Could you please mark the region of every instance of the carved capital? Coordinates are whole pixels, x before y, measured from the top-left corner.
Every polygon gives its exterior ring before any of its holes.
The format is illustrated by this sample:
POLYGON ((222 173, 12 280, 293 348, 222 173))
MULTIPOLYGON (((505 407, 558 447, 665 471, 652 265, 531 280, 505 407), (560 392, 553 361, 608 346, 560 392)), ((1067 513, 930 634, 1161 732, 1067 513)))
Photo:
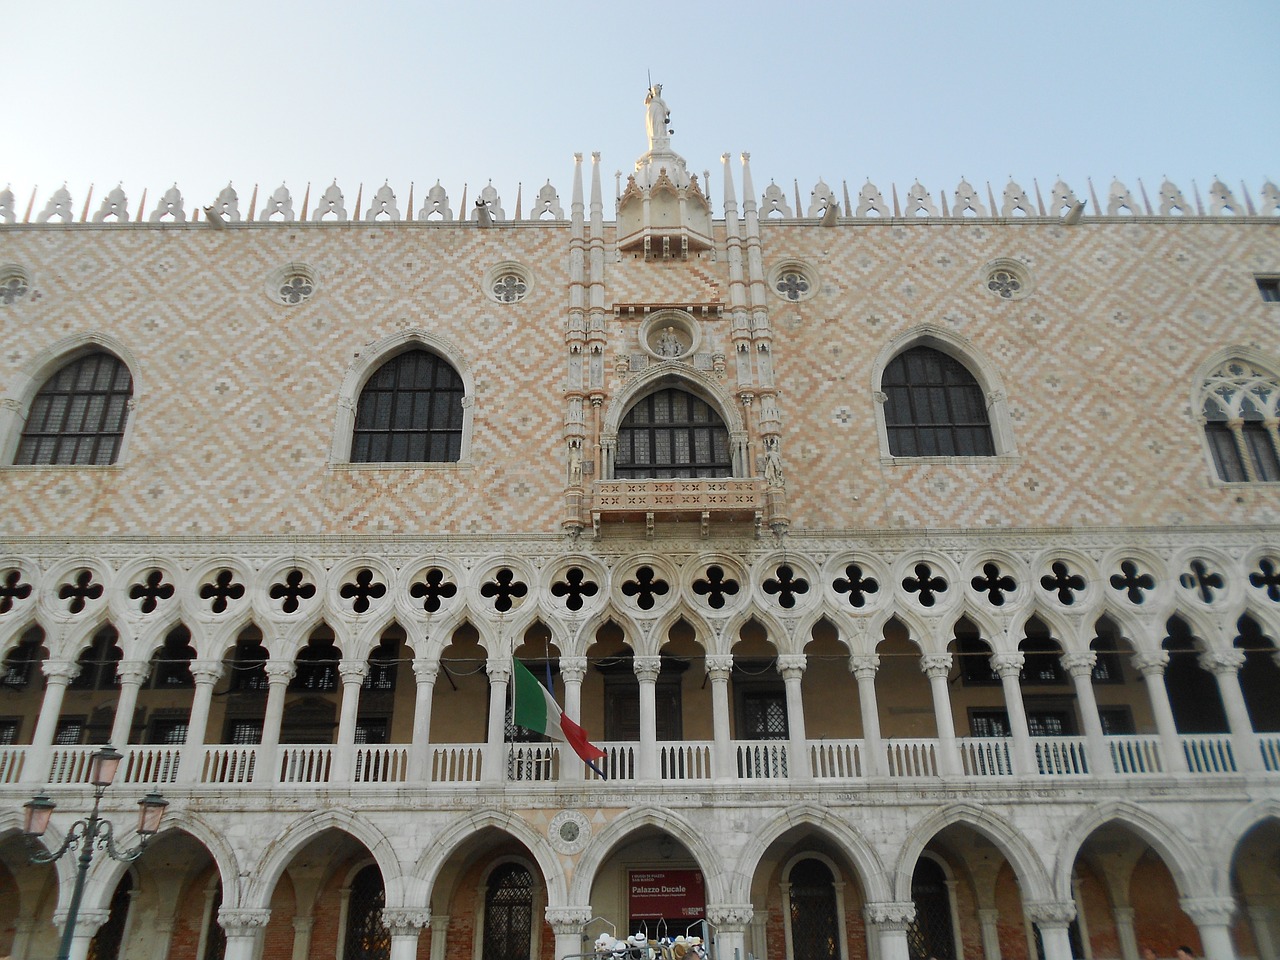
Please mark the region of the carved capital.
POLYGON ((224 669, 222 660, 193 660, 189 666, 194 680, 197 685, 202 684, 212 686, 221 678, 224 669))
POLYGON ((132 685, 139 686, 146 680, 150 673, 150 663, 146 661, 122 660, 116 664, 117 677, 121 685, 132 685))
POLYGON ((1236 674, 1245 662, 1245 654, 1239 650, 1217 650, 1202 652, 1198 658, 1198 662, 1203 669, 1216 675, 1225 674, 1236 674))
POLYGON ((55 685, 66 685, 80 673, 80 667, 78 663, 71 661, 60 661, 46 660, 41 664, 41 668, 49 683, 55 685))
POLYGON ((431 923, 431 912, 429 908, 383 908, 381 915, 383 923, 390 931, 392 936, 409 936, 417 934, 431 923))
POLYGON ((993 926, 998 923, 999 917, 999 910, 995 908, 979 908, 977 912, 978 919, 983 926, 993 926))
POLYGON ((777 669, 784 679, 801 679, 807 665, 807 657, 802 654, 786 654, 777 656, 777 669))
POLYGON ((586 674, 588 662, 586 656, 561 656, 559 660, 560 675, 566 683, 573 682, 582 682, 586 674))
POLYGON ((561 935, 578 933, 593 917, 591 906, 569 906, 546 906, 545 911, 545 917, 547 922, 552 928, 555 934, 561 935))
POLYGON ((339 661, 338 670, 343 684, 361 684, 368 673, 368 662, 363 660, 343 659, 339 661))
POLYGON ((294 662, 289 660, 273 660, 265 661, 264 670, 268 679, 268 683, 274 685, 284 685, 291 681, 295 674, 296 670, 294 662))
POLYGON ((639 681, 655 682, 660 672, 662 659, 658 656, 635 656, 633 663, 633 670, 639 681))
POLYGON ((849 669, 859 680, 874 679, 880 663, 880 657, 875 654, 854 654, 849 657, 849 669))
MULTIPOLYGON (((78 912, 75 927, 75 935, 79 937, 91 937, 107 921, 109 914, 108 910, 82 909, 78 912)), ((56 926, 65 927, 68 911, 62 909, 55 911, 53 921, 56 926)))
POLYGON ((915 918, 915 904, 911 901, 903 902, 872 902, 865 905, 865 916, 868 922, 874 924, 881 930, 900 930, 905 931, 910 922, 915 918))
POLYGON ((1187 897, 1179 899, 1179 906, 1197 927, 1230 926, 1236 907, 1235 899, 1231 897, 1187 897))
POLYGON ((416 683, 422 685, 433 685, 437 678, 439 670, 439 661, 416 658, 412 662, 412 668, 416 683))
POLYGON ((993 654, 990 659, 992 668, 1002 680, 1008 678, 1018 679, 1024 664, 1024 655, 1020 653, 1003 653, 1001 654, 993 654))
POLYGON ((728 680, 732 669, 733 659, 731 655, 708 655, 705 661, 707 671, 713 680, 728 680))
POLYGON ((1060 659, 1071 677, 1090 677, 1097 661, 1096 653, 1090 652, 1088 653, 1071 653, 1063 655, 1060 659))
POLYGON ((485 665, 485 669, 488 676, 492 682, 504 682, 508 680, 511 672, 511 668, 510 661, 505 659, 499 660, 488 660, 485 665))
POLYGON ((921 670, 929 679, 947 679, 953 663, 951 654, 932 654, 921 657, 921 670))
POLYGON ((1076 904, 1072 901, 1034 901, 1025 903, 1024 910, 1028 918, 1041 927, 1060 928, 1067 928, 1075 918, 1077 913, 1076 904))
POLYGON ((218 922, 229 937, 253 935, 260 930, 266 927, 270 919, 271 913, 270 909, 234 908, 221 907, 218 913, 218 922))
POLYGON ((1131 659, 1132 664, 1144 678, 1152 675, 1163 676, 1170 656, 1166 650, 1145 652, 1136 652, 1131 659))
POLYGON ((706 918, 720 933, 744 933, 754 914, 754 909, 751 903, 745 904, 708 904, 706 908, 706 918))

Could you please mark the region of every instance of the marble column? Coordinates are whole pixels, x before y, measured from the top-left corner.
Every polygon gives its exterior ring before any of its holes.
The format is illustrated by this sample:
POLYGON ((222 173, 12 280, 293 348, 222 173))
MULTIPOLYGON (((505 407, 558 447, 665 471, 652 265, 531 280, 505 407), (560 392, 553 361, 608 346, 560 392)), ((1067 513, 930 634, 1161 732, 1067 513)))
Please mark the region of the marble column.
POLYGON ((1241 650, 1231 649, 1202 654, 1198 659, 1202 668, 1212 672, 1216 680, 1227 719, 1233 747, 1236 769, 1243 772, 1253 772, 1262 770, 1261 753, 1239 682, 1238 674, 1245 661, 1245 654, 1241 650))
POLYGON ((187 783, 199 782, 203 768, 205 740, 214 687, 222 675, 223 667, 221 660, 195 660, 190 665, 195 684, 188 724, 187 735, 183 748, 179 774, 180 780, 187 783))
POLYGON ((1025 903, 1025 914, 1039 929, 1044 950, 1045 960, 1073 960, 1069 934, 1069 928, 1076 915, 1076 904, 1072 901, 1046 901, 1025 903))
POLYGON ((1133 907, 1114 907, 1113 916, 1122 960, 1140 960, 1139 946, 1137 942, 1134 923, 1135 911, 1133 907))
POLYGON ((381 919, 390 932, 390 942, 389 960, 416 960, 420 932, 430 924, 431 916, 429 908, 383 908, 381 919))
POLYGON ((1232 918, 1236 908, 1235 900, 1231 897, 1180 898, 1179 905, 1196 926, 1199 932, 1205 960, 1235 960, 1236 956, 1231 933, 1232 918))
POLYGON ((732 655, 713 655, 706 658, 706 669, 711 681, 711 690, 713 714, 713 759, 712 766, 714 779, 722 781, 738 779, 730 731, 730 717, 728 685, 732 667, 732 655))
MULTIPOLYGON (((587 671, 588 662, 586 656, 561 656, 559 660, 560 674, 564 684, 565 714, 572 720, 581 725, 581 687, 587 671)), ((572 751, 566 752, 562 750, 559 777, 563 782, 581 782, 584 778, 584 766, 572 751)))
MULTIPOLYGON (((874 929, 878 945, 879 960, 910 960, 907 938, 907 928, 915 916, 915 904, 909 900, 904 902, 871 902, 866 904, 865 915, 869 927, 874 929)), ((871 928, 867 934, 871 936, 871 928)))
POLYGON ((46 660, 40 665, 46 678, 46 687, 33 736, 22 771, 21 782, 43 784, 48 780, 52 753, 52 742, 56 731, 62 704, 68 683, 79 674, 79 666, 76 662, 46 660))
POLYGON ((416 658, 412 662, 415 684, 415 702, 408 770, 408 779, 413 782, 423 783, 429 780, 431 772, 430 731, 434 685, 438 677, 439 661, 416 658))
POLYGON ((447 960, 448 939, 447 934, 451 919, 449 915, 432 915, 432 936, 430 942, 429 960, 447 960))
POLYGON ((555 958, 561 958, 591 952, 583 930, 592 917, 591 905, 568 906, 549 906, 545 907, 545 917, 555 936, 555 958))
POLYGON ((148 661, 127 660, 118 662, 116 667, 119 690, 112 729, 107 742, 118 748, 124 747, 130 743, 130 736, 139 690, 150 674, 151 665, 148 661))
POLYGON ((315 922, 314 916, 299 916, 295 915, 292 921, 294 934, 292 947, 291 960, 307 960, 310 953, 310 948, 315 922))
POLYGON ((805 721, 802 687, 802 678, 807 665, 807 657, 802 654, 784 654, 777 657, 777 667, 784 681, 788 721, 789 751, 788 776, 794 780, 807 780, 811 778, 811 768, 805 721))
POLYGON ((1001 960, 998 923, 999 919, 999 910, 994 908, 982 908, 977 911, 980 926, 984 960, 1001 960))
MULTIPOLYGON (((82 907, 78 912, 67 960, 86 960, 93 936, 109 918, 109 911, 105 909, 87 909, 82 907)), ((65 930, 68 917, 66 909, 59 909, 54 912, 53 920, 61 936, 65 930)))
POLYGON ((1161 743, 1164 773, 1188 772, 1187 762, 1173 716, 1163 676, 1170 656, 1165 650, 1133 654, 1132 663, 1144 679, 1161 743))
POLYGON ((656 683, 661 667, 661 658, 657 656, 635 656, 633 662, 633 669, 638 681, 639 693, 639 749, 638 778, 642 781, 658 781, 658 754, 656 720, 656 683))
POLYGON ((884 776, 886 772, 884 749, 881 737, 875 679, 880 660, 877 654, 854 654, 849 657, 849 668, 856 678, 858 690, 863 746, 863 770, 865 778, 884 776))
POLYGON ((1012 764, 1014 773, 1023 776, 1034 776, 1037 770, 1019 679, 1025 661, 1024 654, 994 654, 991 658, 991 665, 1001 680, 1012 739, 1012 764))
POLYGON ((487 782, 500 783, 506 780, 506 755, 505 732, 507 689, 511 668, 510 661, 505 658, 501 660, 488 660, 485 667, 489 678, 488 731, 484 757, 482 779, 487 782))
POLYGON ((746 960, 745 939, 746 931, 754 915, 753 904, 707 904, 706 909, 706 919, 714 931, 715 950, 711 951, 718 960, 746 960))
POLYGON ((929 680, 938 740, 938 765, 940 776, 959 776, 964 772, 956 738, 948 681, 953 662, 951 654, 922 655, 920 666, 929 680))
POLYGON ((228 908, 224 906, 219 910, 218 921, 224 930, 226 942, 223 960, 259 960, 262 944, 262 936, 269 921, 271 913, 269 909, 228 908))
POLYGON ((264 667, 268 684, 268 693, 264 713, 261 736, 255 754, 253 781, 257 783, 273 784, 279 781, 279 766, 277 759, 286 696, 289 683, 295 674, 297 668, 292 660, 267 660, 264 667))
MULTIPOLYGON (((1259 960, 1276 960, 1275 941, 1272 932, 1271 922, 1274 914, 1272 909, 1264 905, 1251 903, 1246 906, 1247 916, 1257 949, 1259 960)), ((20 956, 15 948, 14 953, 15 959, 20 956)))
POLYGON ((1096 652, 1064 654, 1060 659, 1071 678, 1086 739, 1090 774, 1096 777, 1113 777, 1116 773, 1102 726, 1092 683, 1093 671, 1096 665, 1096 652))
POLYGON ((342 659, 339 663, 339 673, 342 685, 342 696, 334 756, 329 779, 333 783, 351 783, 354 774, 355 738, 361 688, 368 671, 368 662, 364 660, 342 659))

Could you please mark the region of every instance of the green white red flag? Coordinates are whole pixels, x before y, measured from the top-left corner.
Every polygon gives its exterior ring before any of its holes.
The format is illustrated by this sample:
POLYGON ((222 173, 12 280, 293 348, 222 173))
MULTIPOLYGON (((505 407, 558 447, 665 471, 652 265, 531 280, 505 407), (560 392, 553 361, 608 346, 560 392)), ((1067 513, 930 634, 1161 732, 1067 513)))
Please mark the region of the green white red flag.
POLYGON ((537 733, 568 744, 582 760, 603 776, 603 772, 592 762, 606 757, 605 752, 590 742, 583 728, 566 716, 560 709, 552 695, 518 659, 513 658, 513 719, 515 723, 537 733))

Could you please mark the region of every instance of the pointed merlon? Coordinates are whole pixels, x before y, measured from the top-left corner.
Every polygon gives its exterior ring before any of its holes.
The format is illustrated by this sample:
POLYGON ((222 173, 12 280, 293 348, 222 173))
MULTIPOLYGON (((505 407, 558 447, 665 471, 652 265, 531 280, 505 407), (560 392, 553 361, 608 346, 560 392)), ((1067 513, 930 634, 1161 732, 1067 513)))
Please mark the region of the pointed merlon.
POLYGON ((842 188, 844 204, 844 216, 847 218, 852 216, 852 210, 849 192, 847 184, 847 180, 842 180, 842 188))
POLYGON ((1256 212, 1249 192, 1243 180, 1240 183, 1248 215, 1255 216, 1256 212))
POLYGON ((893 198, 893 211, 895 219, 901 217, 899 199, 896 187, 896 183, 892 183, 891 187, 893 198))
POLYGON ((798 187, 798 180, 793 179, 794 192, 795 196, 795 207, 796 215, 800 216, 802 210, 804 209, 801 204, 800 193, 798 187))
POLYGON ((462 194, 459 217, 464 221, 469 220, 469 209, 467 206, 467 191, 468 185, 464 181, 464 188, 462 194))
MULTIPOLYGON (((997 206, 994 196, 993 190, 989 180, 986 183, 989 202, 988 210, 993 218, 1001 208, 997 206)), ((1012 175, 1007 179, 1012 183, 1012 175)))
POLYGON ((1087 180, 1090 195, 1096 215, 1100 215, 1106 212, 1104 208, 1100 206, 1091 177, 1090 176, 1087 180))
POLYGON ((363 183, 361 182, 359 186, 354 211, 355 211, 353 219, 359 219, 362 206, 362 197, 363 183))
POLYGON ((947 191, 944 189, 940 191, 940 204, 943 218, 949 218, 951 214, 948 209, 947 198, 947 191))
POLYGON ((144 190, 139 204, 136 211, 135 222, 142 222, 146 206, 147 194, 147 188, 144 187, 144 190))
POLYGON ((1033 185, 1035 190, 1037 201, 1037 205, 1039 210, 1040 216, 1046 216, 1046 212, 1037 178, 1033 178, 1033 185))
POLYGON ((1192 179, 1193 191, 1196 203, 1197 211, 1198 215, 1203 216, 1205 215, 1200 193, 1199 194, 1198 185, 1195 179, 1192 179))
POLYGON ((26 209, 23 221, 25 223, 30 223, 31 213, 32 215, 38 185, 34 185, 32 191, 30 199, 26 209))
POLYGON ((406 219, 412 220, 414 217, 414 183, 412 180, 411 183, 408 199, 406 219))
POLYGON ((1153 210, 1144 184, 1140 176, 1138 180, 1141 195, 1148 215, 1153 215, 1153 210))
POLYGON ((305 190, 301 213, 301 219, 304 223, 308 218, 309 202, 309 198, 311 186, 310 182, 308 180, 305 190))
POLYGON ((89 220, 89 216, 90 202, 93 194, 94 184, 91 183, 82 211, 81 223, 87 223, 89 220))
POLYGON ((522 182, 518 182, 517 198, 515 208, 514 220, 518 221, 522 219, 522 182))
POLYGON ((250 206, 249 207, 248 219, 251 223, 255 219, 256 205, 258 194, 258 184, 255 183, 251 196, 250 206))

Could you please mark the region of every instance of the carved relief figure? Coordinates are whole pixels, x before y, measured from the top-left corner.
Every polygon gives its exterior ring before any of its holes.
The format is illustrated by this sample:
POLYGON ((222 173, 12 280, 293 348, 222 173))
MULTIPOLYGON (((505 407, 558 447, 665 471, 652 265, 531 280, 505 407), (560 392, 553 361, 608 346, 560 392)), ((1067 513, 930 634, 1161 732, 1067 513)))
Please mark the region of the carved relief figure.
POLYGON ((778 450, 778 438, 768 438, 766 442, 766 448, 764 456, 763 471, 767 486, 781 488, 785 487, 785 480, 783 476, 781 459, 778 450))
POLYGON ((667 326, 658 336, 655 346, 655 350, 660 356, 670 358, 679 357, 684 351, 684 347, 672 326, 667 326))

